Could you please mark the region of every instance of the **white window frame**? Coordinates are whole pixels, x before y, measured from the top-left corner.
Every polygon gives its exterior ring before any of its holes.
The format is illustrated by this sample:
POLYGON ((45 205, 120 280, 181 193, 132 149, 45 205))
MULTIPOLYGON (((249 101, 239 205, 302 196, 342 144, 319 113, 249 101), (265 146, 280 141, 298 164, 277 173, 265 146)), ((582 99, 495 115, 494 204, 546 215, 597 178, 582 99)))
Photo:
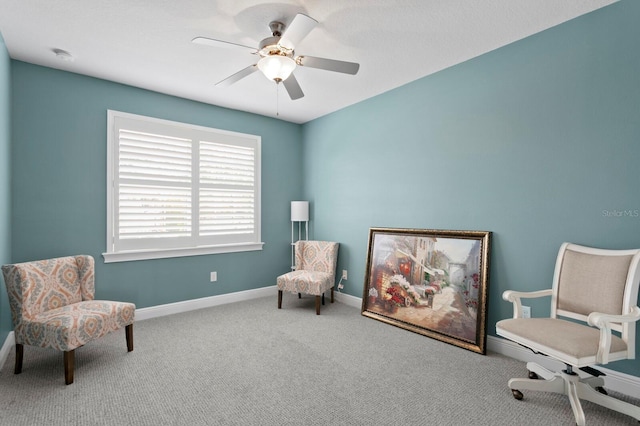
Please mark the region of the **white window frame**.
POLYGON ((239 133, 110 110, 107 110, 107 249, 103 255, 105 263, 236 252, 262 250, 261 233, 261 136, 239 133), (191 180, 192 193, 191 197, 192 215, 191 235, 189 237, 157 238, 152 247, 136 247, 136 241, 124 248, 119 246, 127 243, 119 243, 118 232, 119 178, 119 139, 120 129, 145 132, 165 136, 177 137, 190 140, 193 147, 191 154, 192 175, 191 180), (199 223, 199 195, 200 191, 199 164, 199 145, 206 142, 252 148, 254 153, 254 180, 253 184, 254 210, 254 232, 245 236, 231 237, 231 240, 217 237, 202 237, 198 235, 199 223))

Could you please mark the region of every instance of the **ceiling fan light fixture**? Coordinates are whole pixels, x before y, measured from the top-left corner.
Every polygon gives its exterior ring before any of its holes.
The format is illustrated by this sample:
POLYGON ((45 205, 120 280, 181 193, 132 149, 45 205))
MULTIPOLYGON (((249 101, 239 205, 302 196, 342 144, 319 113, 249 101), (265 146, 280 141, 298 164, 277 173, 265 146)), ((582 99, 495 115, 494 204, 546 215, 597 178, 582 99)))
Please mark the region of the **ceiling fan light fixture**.
POLYGON ((278 55, 270 55, 262 58, 258 61, 257 65, 261 72, 269 79, 278 82, 286 80, 292 73, 296 66, 296 62, 288 56, 278 55))

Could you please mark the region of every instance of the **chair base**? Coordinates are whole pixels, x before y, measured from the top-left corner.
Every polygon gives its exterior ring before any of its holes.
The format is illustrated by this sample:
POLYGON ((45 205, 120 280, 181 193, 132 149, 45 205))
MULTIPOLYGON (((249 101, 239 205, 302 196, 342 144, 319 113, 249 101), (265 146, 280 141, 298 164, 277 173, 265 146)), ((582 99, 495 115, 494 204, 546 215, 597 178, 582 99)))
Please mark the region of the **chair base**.
MULTIPOLYGON (((74 379, 75 353, 74 349, 69 351, 64 351, 63 356, 65 384, 68 385, 73 383, 74 379)), ((15 344, 15 350, 16 356, 15 361, 14 374, 20 374, 22 371, 24 352, 24 344, 15 344)), ((133 351, 133 324, 125 325, 125 335, 128 353, 129 352, 133 351)))
MULTIPOLYGON (((316 295, 315 297, 315 301, 316 315, 320 315, 320 306, 325 304, 325 300, 324 293, 321 295, 316 295)), ((282 302, 283 292, 282 290, 278 290, 278 309, 282 309, 282 302)), ((329 290, 331 290, 331 297, 330 302, 334 304, 334 289, 333 287, 329 290)), ((298 293, 298 298, 301 298, 301 293, 298 293)))
POLYGON ((576 374, 565 371, 553 372, 533 362, 528 362, 527 369, 541 379, 516 378, 510 379, 508 384, 516 399, 522 399, 522 390, 527 390, 551 392, 568 396, 577 425, 585 426, 585 416, 580 401, 582 399, 630 416, 640 421, 640 408, 602 393, 604 381, 601 377, 590 377, 582 378, 576 374))

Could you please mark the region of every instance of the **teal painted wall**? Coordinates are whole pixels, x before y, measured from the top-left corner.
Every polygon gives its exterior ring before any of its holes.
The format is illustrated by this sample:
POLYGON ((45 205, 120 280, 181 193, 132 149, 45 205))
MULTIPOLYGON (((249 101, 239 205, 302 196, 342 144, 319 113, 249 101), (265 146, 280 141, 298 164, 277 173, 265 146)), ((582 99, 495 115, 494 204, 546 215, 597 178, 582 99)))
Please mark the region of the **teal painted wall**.
MULTIPOLYGON (((0 265, 11 262, 11 254, 10 249, 11 235, 10 175, 11 171, 10 154, 10 71, 10 58, 1 34, 0 35, 0 265)), ((7 296, 4 286, 4 280, 0 278, 3 284, 0 289, 0 347, 2 346, 12 328, 7 296)))
MULTIPOLYGON (((488 333, 495 336, 495 322, 511 315, 512 306, 500 298, 504 289, 533 290, 550 287, 558 247, 565 241, 606 248, 640 248, 640 207, 638 161, 640 157, 640 24, 640 1, 623 1, 314 121, 303 125, 305 196, 312 202, 313 236, 341 242, 338 270, 349 269, 349 279, 343 291, 355 296, 362 297, 369 227, 382 227, 480 230, 493 231, 488 312, 488 333), (633 216, 613 217, 606 212, 631 211, 633 216)), ((614 369, 640 376, 639 360, 609 365, 614 369)), ((532 304, 534 316, 548 313, 548 301, 532 304)))
POLYGON ((82 253, 91 254, 96 260, 96 298, 133 301, 140 308, 274 285, 278 275, 289 269, 290 249, 289 201, 300 197, 302 192, 301 149, 301 126, 264 117, 212 106, 88 77, 12 60, 13 186, 13 218, 12 259, 16 262, 82 253), (105 264, 101 255, 106 250, 106 138, 107 109, 258 135, 262 137, 262 239, 265 243, 263 251, 105 264), (210 271, 218 271, 218 283, 209 283, 210 271))
MULTIPOLYGON (((640 217, 614 217, 604 212, 640 210, 640 199, 636 192, 640 179, 635 169, 640 153, 640 57, 638 53, 640 2, 623 1, 330 115, 301 126, 10 60, 3 44, 0 48, 0 89, 13 88, 0 93, 0 261, 19 261, 85 252, 96 257, 97 297, 133 301, 143 307, 272 285, 276 276, 289 267, 289 200, 302 198, 311 200, 311 237, 341 241, 339 268, 350 270, 345 292, 360 297, 362 292, 368 230, 372 226, 488 230, 493 232, 488 332, 495 335, 495 322, 510 315, 511 307, 499 297, 505 289, 534 290, 549 286, 557 249, 562 241, 612 248, 640 247, 640 217), (106 230, 106 112, 108 108, 263 136, 263 252, 107 264, 102 263, 106 230), (208 274, 218 270, 219 283, 209 284, 208 274), (9 193, 13 193, 12 220, 7 217, 9 193), (12 129, 11 162, 7 161, 9 149, 9 124, 12 129), (9 164, 13 164, 11 188, 8 175, 9 164)), ((5 340, 10 324, 6 310, 6 294, 0 294, 0 342, 5 340)), ((639 361, 612 364, 611 368, 640 376, 639 361)), ((534 314, 546 314, 543 304, 532 304, 534 314)))

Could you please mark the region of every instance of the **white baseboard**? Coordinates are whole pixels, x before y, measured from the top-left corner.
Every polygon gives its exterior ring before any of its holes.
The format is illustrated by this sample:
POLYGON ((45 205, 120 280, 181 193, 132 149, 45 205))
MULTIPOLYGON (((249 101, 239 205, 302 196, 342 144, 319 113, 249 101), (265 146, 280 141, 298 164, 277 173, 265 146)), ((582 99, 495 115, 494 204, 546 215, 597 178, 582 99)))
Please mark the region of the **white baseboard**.
POLYGON ((277 297, 277 290, 276 286, 270 286, 261 288, 196 299, 189 300, 167 304, 144 308, 136 309, 136 321, 146 320, 148 319, 210 307, 247 300, 264 297, 271 296, 277 297))
POLYGON ((14 345, 15 344, 14 333, 12 330, 8 335, 4 343, 0 349, 0 366, 3 366, 8 355, 11 349, 14 345))
POLYGON ((362 303, 362 299, 358 297, 352 296, 348 294, 335 291, 334 296, 336 301, 356 308, 361 309, 362 303))
MULTIPOLYGON (((261 288, 190 300, 144 308, 136 309, 136 320, 140 321, 158 317, 231 303, 263 297, 274 296, 278 293, 275 285, 261 288)), ((537 355, 525 348, 510 341, 494 336, 487 336, 487 350, 526 362, 536 362, 541 365, 552 370, 557 370, 563 368, 562 364, 548 357, 537 355)), ((629 395, 640 395, 640 377, 630 375, 605 368, 599 367, 597 368, 607 375, 604 378, 606 387, 614 391, 629 395)), ((363 299, 345 293, 335 292, 334 296, 336 301, 356 308, 361 309, 363 299)), ((14 333, 10 332, 0 350, 0 365, 3 365, 14 343, 14 333)))

